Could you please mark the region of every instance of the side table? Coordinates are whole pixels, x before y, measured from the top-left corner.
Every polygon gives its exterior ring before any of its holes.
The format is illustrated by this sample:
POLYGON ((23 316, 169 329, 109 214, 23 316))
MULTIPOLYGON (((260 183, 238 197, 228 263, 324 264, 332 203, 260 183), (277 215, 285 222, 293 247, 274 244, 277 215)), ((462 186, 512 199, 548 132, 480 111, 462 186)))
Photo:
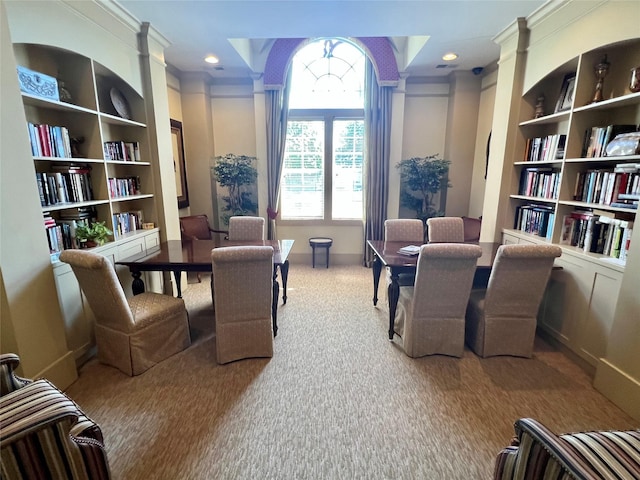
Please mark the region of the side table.
POLYGON ((315 252, 316 248, 324 248, 326 252, 326 268, 330 267, 329 266, 329 250, 332 245, 332 238, 324 237, 313 237, 309 239, 309 244, 312 249, 312 267, 315 268, 315 252))

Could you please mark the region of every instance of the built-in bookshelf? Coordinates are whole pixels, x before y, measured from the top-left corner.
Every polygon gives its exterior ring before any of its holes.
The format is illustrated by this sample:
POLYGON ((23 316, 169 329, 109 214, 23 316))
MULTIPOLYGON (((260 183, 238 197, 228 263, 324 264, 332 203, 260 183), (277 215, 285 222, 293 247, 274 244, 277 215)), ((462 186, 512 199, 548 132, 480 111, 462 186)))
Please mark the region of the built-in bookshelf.
POLYGON ((74 237, 75 228, 79 223, 104 222, 113 233, 112 240, 131 235, 142 228, 143 224, 156 224, 157 219, 144 101, 139 93, 110 70, 94 60, 73 52, 49 46, 30 44, 13 44, 18 65, 34 72, 53 78, 64 87, 59 96, 46 96, 23 90, 22 95, 34 164, 34 180, 37 184, 43 213, 44 229, 54 262, 62 249, 79 247, 74 237))
POLYGON ((617 149, 607 148, 618 135, 638 130, 640 123, 640 92, 632 92, 629 87, 631 70, 640 64, 640 38, 598 48, 571 59, 544 77, 524 94, 522 99, 514 165, 516 179, 510 198, 510 214, 514 221, 504 231, 530 235, 532 241, 553 243, 597 261, 615 262, 621 267, 625 262, 640 197, 640 150, 625 151, 623 156, 617 149), (595 73, 598 63, 606 68, 600 99, 596 93, 597 77, 595 73), (547 105, 541 109, 541 98, 545 98, 547 105))

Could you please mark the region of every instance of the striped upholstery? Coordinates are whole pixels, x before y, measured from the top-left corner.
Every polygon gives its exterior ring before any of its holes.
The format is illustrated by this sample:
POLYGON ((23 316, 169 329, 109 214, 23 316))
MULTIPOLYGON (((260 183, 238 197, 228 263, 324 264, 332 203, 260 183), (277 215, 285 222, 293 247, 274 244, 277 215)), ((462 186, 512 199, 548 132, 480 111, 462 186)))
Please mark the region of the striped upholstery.
POLYGON ((512 445, 501 451, 496 458, 494 480, 511 480, 520 479, 535 480, 596 479, 603 480, 640 479, 640 430, 630 431, 609 431, 572 433, 557 436, 534 419, 524 418, 518 420, 515 424, 516 437, 512 445))
POLYGON ((14 373, 19 364, 19 358, 17 355, 9 353, 10 354, 0 354, 0 395, 5 395, 26 385, 32 381, 19 377, 14 373))
POLYGON ((98 426, 84 415, 76 404, 45 379, 41 379, 31 383, 0 398, 0 439, 1 477, 6 480, 19 479, 87 479, 98 480, 111 478, 101 432, 98 426))
POLYGON ((464 223, 462 217, 434 217, 427 219, 427 223, 428 243, 464 243, 464 223))
POLYGON ((477 261, 483 251, 478 245, 460 244, 427 244, 422 246, 419 253, 414 287, 401 286, 394 324, 394 330, 402 340, 402 348, 409 357, 418 357, 434 354, 441 354, 462 357, 464 348, 465 311, 471 288, 477 261))
POLYGON ((232 241, 255 241, 264 240, 264 231, 265 221, 263 217, 245 216, 234 216, 229 218, 229 231, 228 238, 232 241))
POLYGON ((241 359, 256 357, 273 357, 272 301, 273 297, 273 248, 269 246, 234 246, 213 249, 211 253, 214 283, 214 298, 216 341, 216 354, 217 362, 222 364, 241 359))

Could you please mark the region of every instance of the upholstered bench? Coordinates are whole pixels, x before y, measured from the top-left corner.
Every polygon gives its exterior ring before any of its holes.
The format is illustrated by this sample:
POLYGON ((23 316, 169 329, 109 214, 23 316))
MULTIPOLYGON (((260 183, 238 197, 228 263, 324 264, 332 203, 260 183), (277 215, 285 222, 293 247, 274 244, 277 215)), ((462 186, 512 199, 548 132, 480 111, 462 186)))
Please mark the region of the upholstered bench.
POLYGON ((518 419, 514 426, 516 434, 511 446, 505 448, 497 456, 494 473, 494 480, 502 480, 525 479, 529 480, 550 479, 556 480, 573 479, 589 480, 594 479, 640 479, 640 430, 624 431, 601 431, 570 433, 561 435, 556 435, 535 420, 528 418, 518 419))

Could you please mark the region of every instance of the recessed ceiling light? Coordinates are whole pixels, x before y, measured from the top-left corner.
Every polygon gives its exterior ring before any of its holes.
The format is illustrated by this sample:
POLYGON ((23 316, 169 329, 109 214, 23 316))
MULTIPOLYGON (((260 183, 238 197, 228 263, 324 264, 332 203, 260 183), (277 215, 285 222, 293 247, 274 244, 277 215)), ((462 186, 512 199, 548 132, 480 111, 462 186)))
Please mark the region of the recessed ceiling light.
POLYGON ((213 55, 209 55, 204 59, 206 63, 215 64, 219 63, 219 59, 215 56, 213 55))
POLYGON ((447 53, 444 55, 443 55, 442 59, 446 61, 450 61, 454 60, 458 58, 458 56, 456 53, 450 52, 452 53, 447 53))

